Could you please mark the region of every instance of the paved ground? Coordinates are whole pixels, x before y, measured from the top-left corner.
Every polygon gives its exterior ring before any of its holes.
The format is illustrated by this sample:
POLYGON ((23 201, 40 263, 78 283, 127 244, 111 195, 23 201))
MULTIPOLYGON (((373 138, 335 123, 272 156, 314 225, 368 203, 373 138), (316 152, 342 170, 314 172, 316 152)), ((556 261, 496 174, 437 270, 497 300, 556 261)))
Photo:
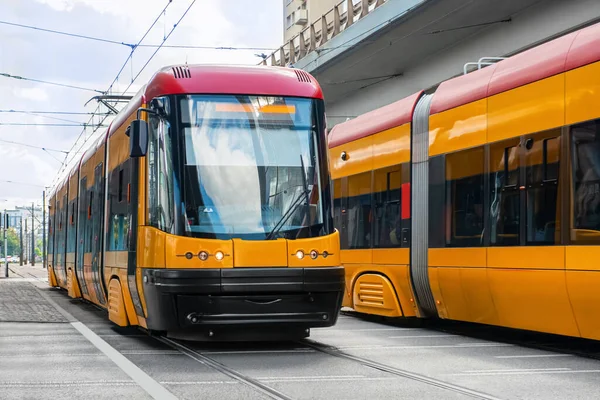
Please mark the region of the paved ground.
POLYGON ((416 326, 388 325, 342 314, 336 327, 313 331, 310 339, 292 343, 265 343, 209 344, 160 341, 133 329, 120 329, 111 324, 102 310, 67 296, 65 292, 48 288, 42 267, 12 267, 10 279, 0 279, 0 399, 47 399, 64 398, 117 399, 175 398, 184 399, 212 398, 221 399, 472 399, 597 399, 600 386, 600 362, 568 354, 545 351, 427 329, 416 326))

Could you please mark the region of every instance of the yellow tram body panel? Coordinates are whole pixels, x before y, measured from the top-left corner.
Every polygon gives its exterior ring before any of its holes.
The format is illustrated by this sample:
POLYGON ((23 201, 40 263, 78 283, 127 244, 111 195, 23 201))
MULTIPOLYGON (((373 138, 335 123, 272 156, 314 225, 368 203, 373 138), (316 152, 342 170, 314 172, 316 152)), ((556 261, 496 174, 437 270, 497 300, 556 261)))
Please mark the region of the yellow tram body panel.
MULTIPOLYGON (((185 331, 211 339, 214 329, 230 333, 240 327, 272 337, 279 335, 308 336, 310 328, 335 325, 343 297, 344 276, 339 245, 339 234, 333 226, 330 199, 332 189, 326 154, 325 110, 322 92, 314 77, 298 79, 299 71, 257 67, 253 69, 224 66, 186 66, 164 67, 131 99, 105 132, 90 145, 75 168, 50 194, 49 283, 67 289, 70 297, 81 297, 107 310, 109 320, 120 326, 134 325, 163 333, 179 334, 185 331), (230 140, 244 142, 240 147, 227 141, 229 120, 241 124, 230 140), (201 141, 208 136, 227 139, 214 144, 219 151, 201 141), (251 119, 260 123, 243 125, 251 119), (195 114, 195 109, 209 112, 195 114)), ((357 168, 364 168, 359 155, 357 168)))
MULTIPOLYGON (((361 302, 360 276, 365 274, 368 301, 375 302, 374 288, 394 287, 400 310, 407 311, 403 299, 416 302, 417 310, 411 315, 421 316, 421 308, 442 318, 600 340, 600 292, 596 289, 600 281, 600 228, 593 220, 599 200, 600 153, 592 144, 600 139, 600 24, 596 24, 483 69, 442 83, 431 95, 418 94, 335 126, 330 135, 330 158, 342 248, 342 262, 346 268, 346 293, 344 305, 365 313, 391 316, 387 308, 361 302), (417 135, 427 137, 427 148, 429 200, 426 261, 427 290, 415 293, 420 260, 411 258, 420 238, 412 236, 406 249, 379 249, 376 242, 382 210, 389 210, 379 202, 394 185, 378 180, 378 169, 408 161, 414 170, 423 160, 417 135), (407 128, 404 144, 390 141, 388 149, 376 151, 374 145, 387 129, 388 135, 400 119, 407 128), (399 268, 405 268, 405 285, 392 278, 399 268), (433 312, 425 300, 430 292, 433 312), (354 249, 356 236, 360 249, 354 249)), ((408 181, 402 180, 402 190, 407 183, 410 194, 400 199, 415 201, 413 174, 408 181)), ((423 215, 409 215, 412 225, 402 225, 402 230, 411 230, 423 215)))

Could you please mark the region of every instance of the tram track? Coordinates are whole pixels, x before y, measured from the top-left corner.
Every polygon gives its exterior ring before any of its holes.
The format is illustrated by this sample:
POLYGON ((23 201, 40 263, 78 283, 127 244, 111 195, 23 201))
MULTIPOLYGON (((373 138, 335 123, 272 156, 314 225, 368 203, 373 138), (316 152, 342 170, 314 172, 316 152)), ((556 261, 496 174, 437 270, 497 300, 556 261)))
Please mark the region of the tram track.
POLYGON ((262 393, 270 398, 277 400, 292 400, 292 398, 265 384, 253 378, 223 364, 188 346, 176 340, 164 337, 156 337, 157 340, 199 362, 229 377, 262 393))
POLYGON ((421 320, 403 321, 401 326, 397 321, 380 319, 370 315, 344 310, 340 314, 366 321, 375 322, 389 326, 399 326, 406 327, 409 323, 411 327, 418 326, 424 329, 441 333, 458 335, 477 339, 502 343, 555 353, 571 355, 594 360, 600 360, 600 341, 564 336, 532 331, 528 331, 496 326, 484 325, 461 321, 441 320, 421 320))
MULTIPOLYGON (((458 385, 409 371, 397 368, 371 360, 349 354, 338 349, 318 342, 310 339, 304 339, 296 342, 303 347, 331 356, 358 363, 366 367, 370 368, 402 378, 409 379, 430 386, 450 391, 476 399, 485 400, 500 400, 500 398, 462 386, 458 385)), ((180 341, 164 337, 154 337, 159 341, 168 346, 184 354, 200 363, 213 369, 264 394, 270 398, 278 400, 292 400, 292 398, 269 386, 218 361, 180 341)))
POLYGON ((387 373, 400 377, 408 379, 432 386, 461 394, 474 398, 484 400, 500 400, 500 398, 462 386, 454 384, 423 375, 394 367, 361 357, 350 354, 331 346, 320 343, 310 339, 305 339, 298 342, 300 344, 313 349, 316 351, 340 358, 353 361, 368 367, 387 373))
POLYGON ((425 327, 426 328, 443 333, 460 335, 473 338, 497 342, 559 354, 566 354, 598 361, 600 358, 600 342, 576 337, 569 337, 536 332, 528 331, 524 331, 501 327, 479 326, 474 326, 470 323, 456 322, 438 322, 425 327))

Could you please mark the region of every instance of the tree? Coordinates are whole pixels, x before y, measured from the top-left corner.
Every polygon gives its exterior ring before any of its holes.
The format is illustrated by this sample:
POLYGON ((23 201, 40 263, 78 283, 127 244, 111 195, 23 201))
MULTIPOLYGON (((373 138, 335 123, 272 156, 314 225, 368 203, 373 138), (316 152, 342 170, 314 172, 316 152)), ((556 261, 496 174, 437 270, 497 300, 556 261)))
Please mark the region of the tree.
MULTIPOLYGON (((20 244, 19 237, 14 228, 9 228, 6 233, 7 241, 7 251, 8 249, 7 255, 11 256, 20 254, 20 244)), ((0 257, 4 257, 4 232, 0 230, 0 257)))

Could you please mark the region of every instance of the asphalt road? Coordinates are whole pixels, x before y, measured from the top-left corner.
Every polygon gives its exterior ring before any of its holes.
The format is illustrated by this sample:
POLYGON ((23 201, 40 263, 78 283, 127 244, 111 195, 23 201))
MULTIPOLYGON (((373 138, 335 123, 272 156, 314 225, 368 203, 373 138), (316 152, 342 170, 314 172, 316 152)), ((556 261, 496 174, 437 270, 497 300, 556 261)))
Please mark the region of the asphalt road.
POLYGON ((600 389, 600 361, 562 352, 543 350, 416 326, 393 325, 342 315, 334 328, 313 330, 310 339, 295 342, 218 344, 174 341, 151 337, 135 329, 119 329, 108 321, 104 312, 91 305, 68 298, 66 292, 48 288, 45 283, 31 279, 0 280, 0 399, 45 399, 68 398, 119 399, 174 398, 187 399, 436 399, 595 399, 600 389))

